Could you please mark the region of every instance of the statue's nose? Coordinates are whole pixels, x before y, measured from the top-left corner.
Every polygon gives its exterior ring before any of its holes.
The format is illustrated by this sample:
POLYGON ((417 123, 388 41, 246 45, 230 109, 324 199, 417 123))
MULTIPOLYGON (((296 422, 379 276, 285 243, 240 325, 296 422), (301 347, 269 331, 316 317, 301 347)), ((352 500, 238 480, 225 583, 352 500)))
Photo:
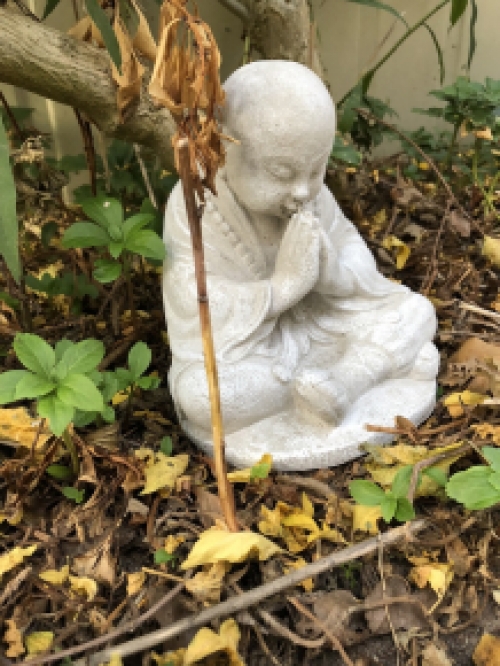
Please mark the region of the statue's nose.
POLYGON ((296 202, 301 203, 305 202, 309 199, 310 195, 310 190, 307 184, 303 183, 302 184, 298 184, 293 188, 292 195, 293 198, 296 202))

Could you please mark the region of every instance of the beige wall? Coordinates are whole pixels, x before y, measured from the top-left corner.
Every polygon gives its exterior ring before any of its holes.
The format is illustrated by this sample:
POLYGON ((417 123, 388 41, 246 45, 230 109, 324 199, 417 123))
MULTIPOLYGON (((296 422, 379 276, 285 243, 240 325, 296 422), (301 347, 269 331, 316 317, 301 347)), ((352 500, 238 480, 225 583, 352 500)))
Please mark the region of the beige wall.
MULTIPOLYGON (((363 73, 380 58, 403 33, 403 25, 397 22, 385 44, 384 40, 395 20, 389 13, 341 0, 313 0, 314 13, 319 29, 319 45, 333 97, 338 100, 352 87, 363 73)), ((415 128, 424 123, 431 127, 434 120, 412 113, 412 108, 428 106, 434 102, 426 96, 428 91, 439 86, 439 70, 436 53, 427 31, 421 30, 410 38, 400 50, 377 74, 371 89, 371 93, 389 103, 399 114, 397 121, 403 128, 415 128)), ((13 104, 35 107, 35 124, 41 130, 54 136, 55 156, 82 153, 82 142, 72 109, 2 84, 2 89, 13 104)), ((486 76, 500 79, 500 63, 498 43, 498 28, 500 24, 500 2, 496 0, 478 0, 479 16, 477 27, 478 46, 471 72, 472 78, 482 80, 486 76)), ((241 37, 243 25, 216 0, 199 0, 198 4, 203 17, 210 23, 221 48, 223 58, 222 71, 223 79, 241 63, 243 48, 241 37)), ((431 22, 445 53, 447 84, 464 71, 467 58, 469 24, 468 17, 449 32, 449 8, 445 7, 431 22)), ((406 19, 411 25, 436 5, 437 0, 390 0, 391 4, 405 15, 406 19)), ((49 25, 65 30, 75 23, 71 0, 61 0, 60 5, 47 21, 49 25)), ((29 0, 30 7, 40 16, 43 11, 46 0, 29 0)), ((142 0, 145 11, 152 17, 157 9, 156 0, 142 0)))

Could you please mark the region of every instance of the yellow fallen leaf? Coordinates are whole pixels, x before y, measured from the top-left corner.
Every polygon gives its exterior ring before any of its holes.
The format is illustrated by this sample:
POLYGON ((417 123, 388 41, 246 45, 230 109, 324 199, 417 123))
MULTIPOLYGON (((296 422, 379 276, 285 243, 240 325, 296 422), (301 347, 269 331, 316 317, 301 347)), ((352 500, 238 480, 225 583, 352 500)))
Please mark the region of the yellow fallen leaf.
POLYGON ((156 452, 149 459, 145 469, 146 483, 141 495, 150 494, 159 490, 167 488, 172 489, 175 485, 176 479, 182 475, 188 467, 189 461, 189 456, 185 454, 169 457, 160 452, 156 452))
POLYGON ((16 547, 0 556, 0 582, 3 575, 23 562, 25 558, 30 556, 37 550, 37 546, 33 545, 25 548, 16 547))
POLYGON ((410 247, 405 243, 395 236, 389 235, 384 238, 381 245, 388 250, 392 250, 396 261, 396 267, 399 271, 405 266, 411 253, 410 247))
POLYGON ((34 655, 46 652, 50 649, 54 639, 54 632, 42 631, 40 632, 35 632, 30 634, 25 637, 25 641, 26 649, 29 655, 34 655))
MULTIPOLYGON (((287 561, 283 563, 284 574, 287 574, 291 572, 302 568, 308 564, 303 558, 298 558, 293 561, 287 561)), ((300 584, 306 592, 312 592, 314 588, 314 582, 312 577, 301 582, 300 584)))
POLYGON ((377 522, 382 516, 380 506, 371 507, 355 504, 352 509, 353 531, 363 531, 372 534, 376 534, 379 532, 377 522))
POLYGON ((198 573, 192 578, 186 581, 185 587, 197 600, 207 605, 213 604, 219 602, 224 578, 230 566, 225 562, 218 562, 211 565, 206 569, 198 573))
POLYGON ((186 652, 186 648, 181 648, 175 651, 168 652, 162 655, 159 655, 155 653, 152 653, 151 656, 153 660, 159 666, 184 666, 184 657, 186 652))
POLYGON ((463 405, 467 406, 474 407, 484 402, 489 396, 472 392, 468 390, 457 392, 451 394, 444 399, 444 404, 447 408, 450 415, 454 418, 460 417, 464 414, 463 405))
POLYGON ((475 666, 500 666, 500 638, 487 633, 484 633, 477 645, 472 656, 475 666))
POLYGON ((99 665, 101 666, 123 666, 123 662, 120 655, 118 654, 112 654, 110 661, 102 664, 99 665))
POLYGON ((314 506, 305 492, 303 492, 302 495, 302 507, 304 514, 312 518, 314 517, 314 506))
MULTIPOLYGON (((452 565, 447 563, 446 564, 433 562, 426 564, 422 564, 414 567, 411 571, 409 577, 419 588, 423 588, 428 584, 437 593, 439 600, 443 597, 453 578, 453 574, 452 565)), ((408 558, 410 562, 413 558, 408 558)))
POLYGON ((2 513, 0 511, 0 523, 4 522, 8 522, 11 526, 15 526, 19 524, 23 518, 24 513, 22 506, 18 506, 13 509, 12 512, 2 513))
POLYGON ((430 168, 428 162, 421 161, 418 165, 419 170, 424 171, 428 171, 430 168))
POLYGON ((174 554, 175 550, 183 543, 185 542, 185 537, 181 536, 172 535, 168 535, 165 539, 164 547, 163 548, 166 552, 170 554, 174 554))
POLYGON ((315 532, 319 531, 319 528, 316 522, 309 516, 304 513, 295 513, 283 518, 282 525, 286 527, 294 527, 299 528, 310 531, 315 532))
MULTIPOLYGON (((0 408, 0 441, 31 449, 40 425, 40 420, 32 418, 27 409, 23 407, 17 408, 0 408)), ((37 441, 36 450, 42 450, 48 439, 52 436, 47 426, 45 426, 39 436, 37 441)))
POLYGON ((127 587, 126 585, 127 592, 127 596, 132 596, 138 593, 143 586, 146 579, 146 574, 142 571, 138 571, 140 572, 127 573, 127 587))
MULTIPOLYGON (((264 454, 260 459, 254 466, 240 470, 235 471, 227 474, 228 480, 232 483, 249 483, 252 479, 252 474, 254 473, 254 469, 259 466, 263 466, 264 472, 267 467, 267 473, 271 469, 272 463, 272 456, 269 454, 264 454)), ((262 477, 256 477, 261 479, 262 477)))
POLYGON ((69 578, 69 565, 65 565, 59 570, 48 570, 43 572, 39 574, 39 577, 46 582, 56 585, 63 585, 69 578))
POLYGON ((218 634, 207 628, 203 628, 199 630, 192 641, 189 645, 184 656, 183 666, 191 666, 211 655, 222 652, 226 654, 229 662, 228 666, 246 666, 237 651, 238 643, 240 639, 240 633, 237 623, 232 619, 228 619, 222 623, 218 634))
POLYGON ((82 596, 86 596, 88 601, 92 601, 95 597, 97 593, 98 587, 97 582, 91 578, 85 577, 70 576, 69 579, 72 591, 77 594, 82 596))
POLYGON ((278 546, 261 535, 251 532, 240 532, 236 533, 226 532, 219 529, 211 528, 200 535, 188 557, 180 567, 185 570, 197 566, 222 562, 240 563, 247 560, 257 558, 262 561, 270 558, 281 550, 278 546))
POLYGON ((5 653, 6 657, 15 658, 25 653, 25 649, 22 640, 22 634, 17 625, 14 619, 9 619, 5 621, 7 627, 3 637, 3 642, 9 645, 5 653))
POLYGON ((491 261, 491 262, 496 268, 500 267, 500 239, 494 238, 490 236, 485 235, 483 243, 482 254, 491 261))
POLYGON ((500 426, 496 426, 488 423, 481 423, 470 426, 481 438, 486 439, 490 437, 495 445, 500 446, 500 426))
POLYGON ((476 130, 474 133, 477 138, 485 140, 492 141, 494 137, 490 128, 486 126, 486 128, 480 130, 476 130))
POLYGON ((127 401, 130 396, 129 392, 125 391, 120 391, 114 394, 112 398, 111 397, 111 402, 113 406, 117 406, 127 401))

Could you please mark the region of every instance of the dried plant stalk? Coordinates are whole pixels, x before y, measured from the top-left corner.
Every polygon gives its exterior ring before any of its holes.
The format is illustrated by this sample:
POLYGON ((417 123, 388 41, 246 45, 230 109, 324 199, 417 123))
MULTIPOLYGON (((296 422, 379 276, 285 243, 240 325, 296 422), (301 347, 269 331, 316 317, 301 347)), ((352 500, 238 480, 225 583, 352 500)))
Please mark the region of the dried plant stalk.
POLYGON ((238 531, 238 527, 235 514, 233 490, 227 476, 224 451, 225 447, 217 366, 211 324, 204 257, 201 222, 201 217, 196 203, 195 190, 190 167, 190 155, 188 138, 180 138, 177 143, 178 167, 183 189, 190 230, 195 266, 195 270, 205 368, 207 377, 211 410, 212 433, 214 449, 215 470, 217 479, 219 496, 223 512, 228 528, 232 531, 238 531))

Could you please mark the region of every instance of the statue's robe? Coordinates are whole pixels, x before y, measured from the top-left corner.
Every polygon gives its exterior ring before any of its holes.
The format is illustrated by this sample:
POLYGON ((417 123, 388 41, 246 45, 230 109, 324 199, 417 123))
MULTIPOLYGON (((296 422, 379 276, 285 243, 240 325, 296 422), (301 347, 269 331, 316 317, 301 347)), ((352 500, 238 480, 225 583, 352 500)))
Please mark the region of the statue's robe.
MULTIPOLYGON (((436 325, 434 310, 427 300, 405 287, 387 279, 378 272, 373 256, 356 229, 344 216, 329 190, 324 186, 314 203, 328 254, 324 279, 296 305, 280 316, 271 316, 272 293, 270 279, 275 266, 269 264, 249 219, 223 180, 219 177, 217 198, 208 193, 202 221, 209 298, 214 339, 219 370, 253 358, 267 359, 275 375, 285 385, 293 380, 294 374, 314 345, 338 345, 340 350, 348 344, 374 345, 385 350, 392 363, 392 376, 401 376, 409 370, 423 344, 433 338, 436 325), (374 322, 373 310, 378 311, 374 322)), ((180 408, 177 386, 180 375, 191 366, 203 363, 203 359, 193 254, 182 189, 179 182, 170 196, 165 215, 164 239, 167 253, 164 269, 163 290, 168 328, 173 360, 169 380, 174 402, 180 408)))

